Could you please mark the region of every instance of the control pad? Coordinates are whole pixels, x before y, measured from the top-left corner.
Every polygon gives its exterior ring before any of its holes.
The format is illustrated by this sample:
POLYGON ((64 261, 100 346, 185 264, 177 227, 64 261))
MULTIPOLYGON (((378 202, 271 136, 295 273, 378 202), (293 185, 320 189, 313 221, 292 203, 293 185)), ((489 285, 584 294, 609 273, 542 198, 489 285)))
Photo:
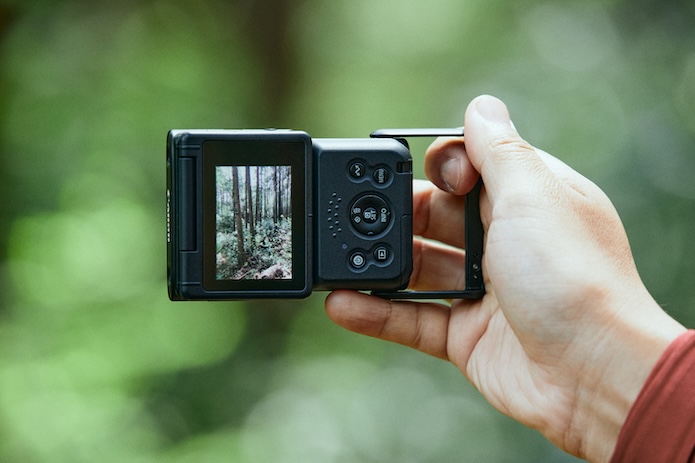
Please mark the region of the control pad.
POLYGON ((391 222, 391 211, 387 202, 380 196, 373 194, 365 194, 355 199, 350 208, 350 220, 355 230, 359 233, 366 236, 375 236, 381 234, 387 229, 391 222))

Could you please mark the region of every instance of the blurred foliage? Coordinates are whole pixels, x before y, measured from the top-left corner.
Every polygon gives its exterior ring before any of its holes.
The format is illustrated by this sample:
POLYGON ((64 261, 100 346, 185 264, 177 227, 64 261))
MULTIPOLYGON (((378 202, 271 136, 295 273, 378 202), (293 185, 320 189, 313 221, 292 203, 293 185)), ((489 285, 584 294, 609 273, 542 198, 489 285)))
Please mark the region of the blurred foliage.
MULTIPOLYGON (((354 335, 331 325, 322 312, 323 295, 317 293, 305 301, 240 303, 171 303, 166 299, 164 232, 164 140, 169 128, 282 126, 304 129, 316 137, 363 136, 379 127, 460 125, 466 103, 481 92, 497 95, 508 103, 517 127, 530 142, 553 153, 595 181, 610 195, 624 220, 644 282, 670 313, 689 326, 695 325, 695 248, 692 244, 695 220, 695 5, 685 1, 621 0, 504 2, 500 0, 335 1, 297 0, 127 0, 120 2, 77 0, 4 0, 0 6, 0 282, 0 461, 38 462, 375 461, 468 461, 513 462, 573 461, 533 432, 500 415, 484 402, 453 367, 407 349, 354 335)), ((422 176, 422 144, 413 143, 416 171, 422 176)))

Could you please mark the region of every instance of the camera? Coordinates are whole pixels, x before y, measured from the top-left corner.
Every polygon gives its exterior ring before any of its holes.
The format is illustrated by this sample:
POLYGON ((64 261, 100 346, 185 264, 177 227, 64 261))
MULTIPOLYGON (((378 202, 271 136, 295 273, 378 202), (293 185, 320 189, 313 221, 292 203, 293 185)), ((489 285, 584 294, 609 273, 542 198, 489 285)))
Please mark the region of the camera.
POLYGON ((466 290, 451 292, 405 292, 412 269, 412 160, 406 137, 446 134, 446 129, 407 129, 403 131, 378 130, 369 138, 314 138, 298 130, 252 129, 246 130, 171 130, 167 137, 167 271, 170 300, 232 300, 258 298, 304 298, 314 290, 350 289, 367 290, 387 298, 481 297, 484 292, 482 281, 482 231, 477 203, 478 185, 471 206, 466 208, 466 247, 467 253, 466 290))

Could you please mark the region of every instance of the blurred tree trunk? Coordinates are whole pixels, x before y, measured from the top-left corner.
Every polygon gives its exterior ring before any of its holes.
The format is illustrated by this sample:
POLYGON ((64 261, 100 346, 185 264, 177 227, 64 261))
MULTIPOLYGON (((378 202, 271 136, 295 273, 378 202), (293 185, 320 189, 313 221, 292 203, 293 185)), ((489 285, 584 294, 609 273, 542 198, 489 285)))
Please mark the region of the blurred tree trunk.
MULTIPOLYGON (((14 216, 18 211, 19 206, 15 205, 15 201, 7 201, 0 210, 0 262, 6 259, 6 244, 10 225, 14 216)), ((0 5, 0 45, 4 40, 15 18, 15 11, 6 5, 0 5)), ((8 169, 0 168, 0 193, 3 198, 9 198, 17 191, 15 181, 6 173, 8 169)), ((7 101, 8 87, 7 83, 4 79, 0 81, 0 120, 4 120, 4 113, 6 110, 5 102, 7 101)), ((4 164, 4 153, 0 149, 0 167, 4 164)))
MULTIPOLYGON (((294 123, 289 118, 288 114, 295 94, 298 75, 298 36, 293 29, 293 20, 299 8, 304 4, 304 0, 242 0, 237 3, 238 12, 243 21, 243 33, 246 38, 248 47, 255 57, 258 68, 259 82, 256 96, 257 100, 247 122, 257 127, 293 127, 294 123)), ((294 316, 302 308, 302 303, 296 302, 279 301, 266 301, 262 304, 248 302, 248 326, 249 334, 242 343, 237 352, 237 357, 247 355, 260 358, 271 358, 284 351, 289 326, 294 316)), ((272 216, 274 220, 281 212, 274 211, 272 216)), ((277 201, 271 206, 277 209, 277 201)), ((271 204, 265 206, 270 209, 271 204)))
MULTIPOLYGON (((178 373, 170 387, 174 394, 191 405, 185 408, 185 420, 191 433, 213 430, 223 424, 242 425, 247 414, 267 392, 268 365, 286 351, 289 328, 304 303, 300 301, 267 300, 262 303, 251 301, 247 304, 247 323, 246 334, 233 354, 224 361, 189 371, 178 373), (222 396, 229 408, 222 413, 204 413, 210 397, 222 396), (227 397, 237 397, 232 402, 227 397)), ((256 60, 259 79, 255 101, 245 123, 259 127, 292 127, 294 122, 288 119, 288 109, 292 104, 298 72, 298 51, 297 36, 292 29, 292 19, 304 0, 241 0, 234 2, 233 12, 241 21, 248 48, 256 60)), ((265 218, 274 218, 277 203, 272 203, 272 196, 258 194, 256 209, 265 218)), ((263 185, 277 185, 271 169, 258 176, 263 185)), ((167 396, 166 386, 161 386, 160 395, 167 396)), ((162 423, 166 426, 165 419, 170 415, 162 414, 162 423)))
POLYGON ((7 30, 8 30, 13 18, 14 18, 14 14, 10 7, 6 5, 0 5, 0 40, 4 39, 5 34, 7 30))
POLYGON ((255 111, 251 116, 251 120, 260 126, 291 127, 291 121, 286 120, 287 108, 293 96, 297 72, 297 50, 296 37, 292 32, 291 24, 294 12, 301 3, 297 0, 249 0, 242 5, 244 16, 248 19, 244 24, 244 34, 248 39, 248 45, 259 63, 260 83, 257 104, 254 105, 255 111))

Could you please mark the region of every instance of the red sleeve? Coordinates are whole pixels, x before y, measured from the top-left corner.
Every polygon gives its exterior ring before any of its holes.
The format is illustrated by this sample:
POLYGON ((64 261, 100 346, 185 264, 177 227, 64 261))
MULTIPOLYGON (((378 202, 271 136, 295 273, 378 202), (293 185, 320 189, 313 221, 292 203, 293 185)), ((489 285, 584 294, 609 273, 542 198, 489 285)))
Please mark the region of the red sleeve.
POLYGON ((654 367, 632 407, 622 428, 611 461, 612 463, 625 462, 666 463, 695 462, 695 330, 690 330, 672 342, 654 367))

